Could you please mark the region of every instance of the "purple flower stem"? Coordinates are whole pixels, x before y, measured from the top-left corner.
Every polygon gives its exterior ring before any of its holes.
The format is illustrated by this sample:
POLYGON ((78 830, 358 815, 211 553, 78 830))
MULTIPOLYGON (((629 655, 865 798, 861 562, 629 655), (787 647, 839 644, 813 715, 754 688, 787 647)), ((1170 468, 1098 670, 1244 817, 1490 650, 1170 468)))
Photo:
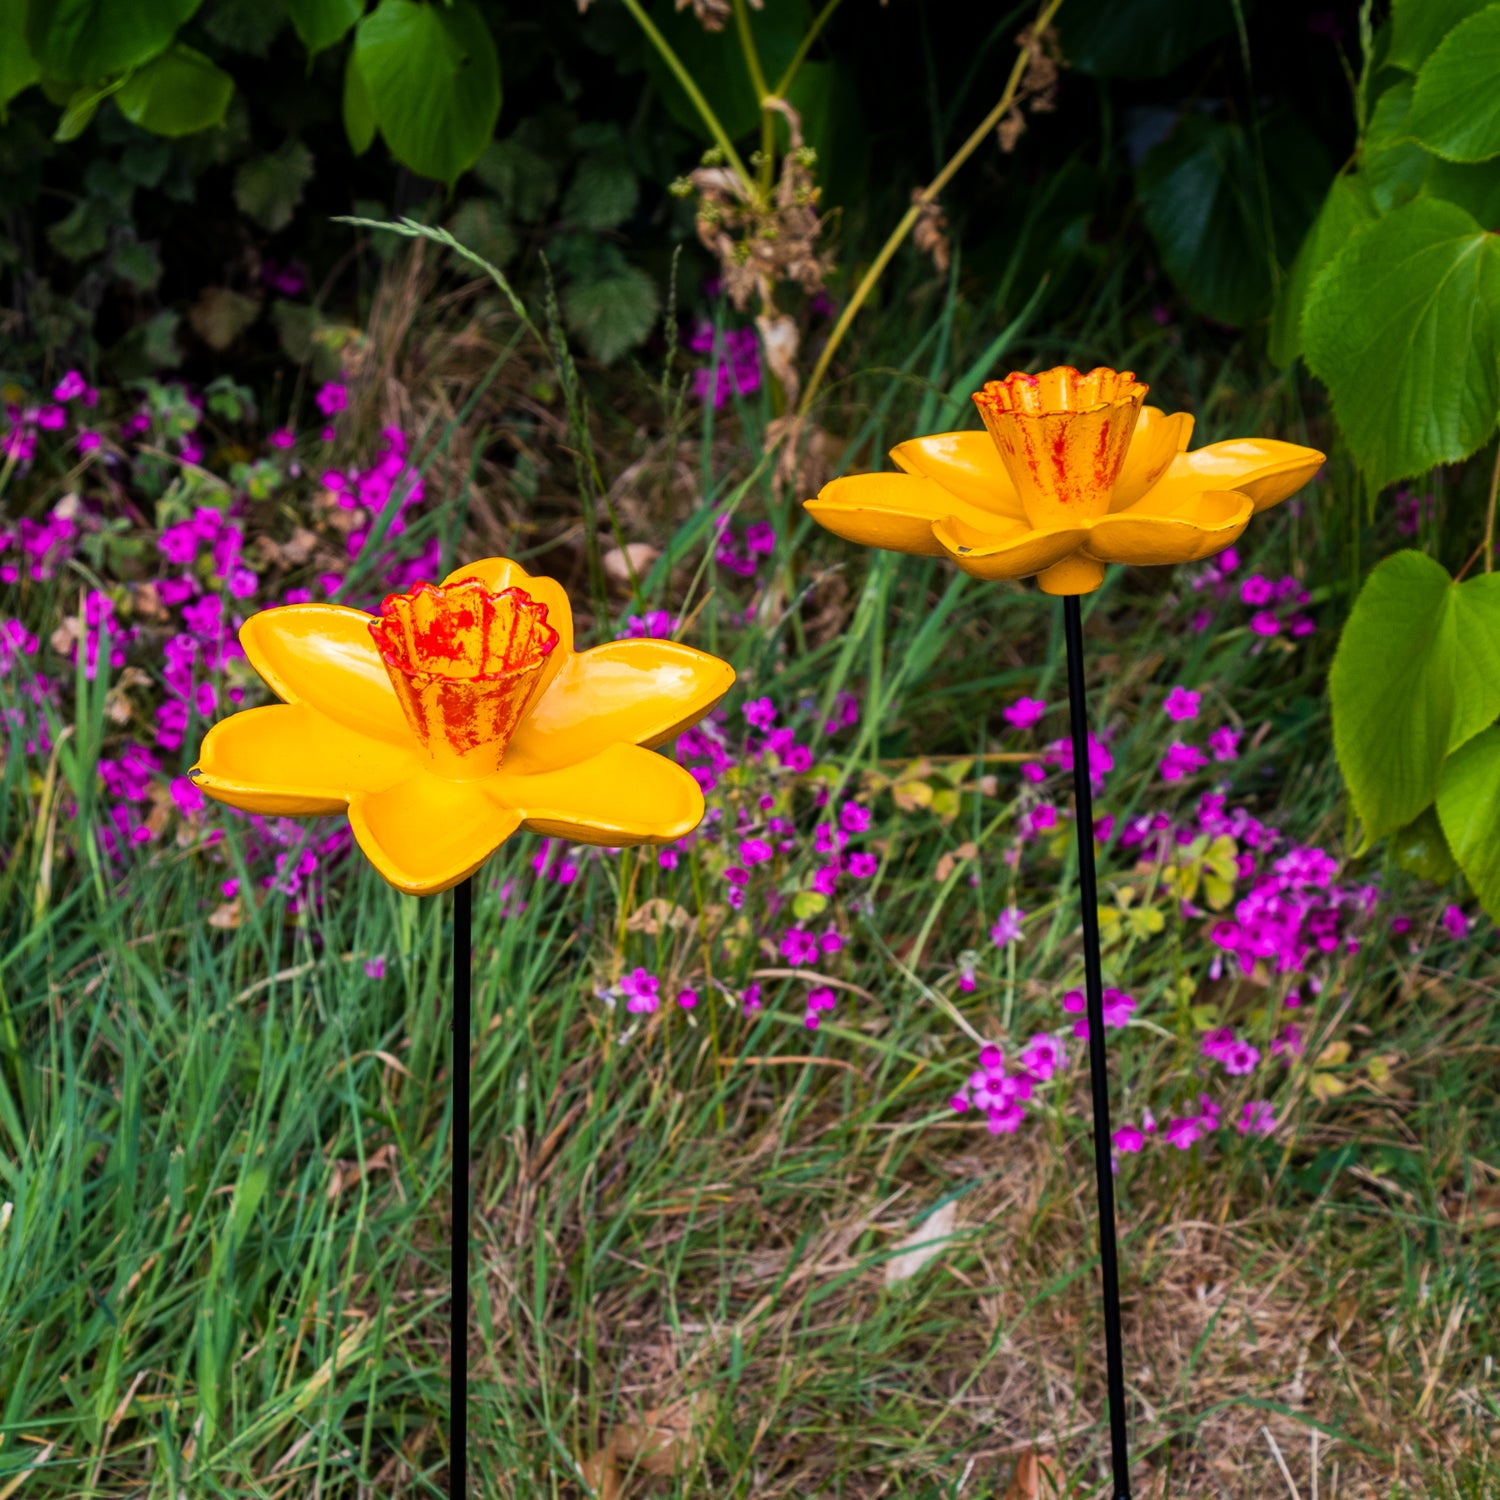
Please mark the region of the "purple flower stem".
POLYGON ((1063 599, 1073 756, 1073 777, 1079 859, 1079 880, 1085 968, 1085 988, 1100 1236, 1100 1263, 1105 1322, 1108 1399, 1114 1500, 1129 1500, 1128 1431, 1125 1396, 1107 1068, 1089 758, 1081 609, 1078 595, 1063 599))
POLYGON ((471 933, 472 881, 469 877, 453 889, 453 1011, 450 1074, 452 1090, 452 1173, 450 1357, 450 1450, 449 1491, 454 1500, 467 1500, 468 1309, 470 1110, 471 1004, 471 933))

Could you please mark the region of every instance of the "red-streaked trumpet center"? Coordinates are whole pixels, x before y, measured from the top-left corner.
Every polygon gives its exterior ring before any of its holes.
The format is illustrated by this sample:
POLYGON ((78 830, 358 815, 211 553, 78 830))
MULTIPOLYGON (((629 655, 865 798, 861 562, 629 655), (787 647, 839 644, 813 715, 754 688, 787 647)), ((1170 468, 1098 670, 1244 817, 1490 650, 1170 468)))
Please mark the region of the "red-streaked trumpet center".
POLYGON ((440 774, 458 778, 487 775, 498 769, 511 738, 535 696, 548 658, 560 638, 548 621, 546 606, 517 586, 492 594, 478 579, 445 586, 420 583, 410 593, 387 595, 369 628, 406 717, 440 774))
POLYGON ((1105 515, 1148 388, 1129 371, 1118 372, 1101 366, 1085 373, 1065 365, 1033 375, 1012 372, 1004 381, 990 381, 973 397, 1032 525, 1038 528, 1064 527, 1105 515))

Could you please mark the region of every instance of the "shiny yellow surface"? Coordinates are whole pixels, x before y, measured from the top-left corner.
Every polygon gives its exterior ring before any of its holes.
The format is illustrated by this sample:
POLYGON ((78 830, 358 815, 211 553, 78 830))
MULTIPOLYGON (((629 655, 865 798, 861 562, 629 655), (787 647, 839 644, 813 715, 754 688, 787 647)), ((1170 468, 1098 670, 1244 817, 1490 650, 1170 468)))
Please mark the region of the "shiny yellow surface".
MULTIPOLYGON (((556 642, 538 664, 528 657, 524 711, 491 765, 484 754, 451 755, 423 739, 402 705, 369 627, 378 618, 344 606, 305 604, 263 610, 246 621, 239 636, 253 667, 284 702, 234 714, 208 730, 191 776, 205 794, 249 812, 295 816, 344 812, 361 848, 388 882, 411 894, 437 894, 472 874, 518 828, 604 846, 670 841, 693 829, 704 814, 702 792, 690 774, 653 750, 696 722, 723 696, 735 678, 728 663, 668 640, 624 640, 575 653, 570 605, 561 586, 506 559, 488 559, 457 569, 441 588, 476 579, 491 595, 515 588, 543 606, 556 642)), ((490 680, 475 667, 467 680, 490 680)))
POLYGON ((965 572, 990 580, 1036 576, 1044 593, 1087 593, 1101 585, 1107 563, 1152 566, 1201 560, 1233 544, 1253 516, 1300 490, 1325 460, 1318 451, 1273 439, 1233 439, 1186 452, 1195 419, 1139 404, 1145 388, 1126 372, 1094 371, 1085 376, 1066 368, 989 384, 978 401, 987 431, 939 434, 903 441, 890 455, 902 472, 847 476, 825 486, 805 507, 824 528, 863 545, 926 555, 945 553, 965 572), (1124 422, 1134 422, 1126 442, 1119 441, 1124 422))

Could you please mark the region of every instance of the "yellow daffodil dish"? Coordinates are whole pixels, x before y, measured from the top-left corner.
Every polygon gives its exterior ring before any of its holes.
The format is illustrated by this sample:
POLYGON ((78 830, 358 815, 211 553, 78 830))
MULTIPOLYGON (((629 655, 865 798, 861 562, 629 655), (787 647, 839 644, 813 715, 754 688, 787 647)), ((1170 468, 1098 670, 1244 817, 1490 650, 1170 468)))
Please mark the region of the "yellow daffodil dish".
POLYGON ((571 608, 562 586, 502 557, 463 565, 441 582, 386 597, 376 615, 334 604, 298 604, 267 609, 246 619, 239 638, 253 667, 283 702, 238 712, 209 729, 190 775, 206 795, 249 812, 291 816, 346 813, 359 846, 384 878, 403 891, 426 896, 457 886, 519 827, 574 842, 614 847, 674 840, 695 828, 705 811, 701 788, 686 770, 654 751, 705 715, 731 686, 735 675, 728 663, 683 644, 659 640, 621 640, 574 652, 571 608))
POLYGON ((890 452, 901 473, 871 473, 834 479, 804 506, 824 528, 859 544, 914 554, 949 557, 965 572, 986 580, 1036 577, 1043 592, 1068 597, 1099 588, 1109 562, 1145 567, 1199 561, 1233 544, 1253 516, 1285 500, 1305 484, 1325 461, 1318 451, 1275 439, 1241 437, 1186 451, 1195 418, 1142 404, 1148 388, 1130 373, 1099 367, 1084 374, 1065 366, 989 382, 974 396, 985 430, 936 434, 904 441, 890 452))

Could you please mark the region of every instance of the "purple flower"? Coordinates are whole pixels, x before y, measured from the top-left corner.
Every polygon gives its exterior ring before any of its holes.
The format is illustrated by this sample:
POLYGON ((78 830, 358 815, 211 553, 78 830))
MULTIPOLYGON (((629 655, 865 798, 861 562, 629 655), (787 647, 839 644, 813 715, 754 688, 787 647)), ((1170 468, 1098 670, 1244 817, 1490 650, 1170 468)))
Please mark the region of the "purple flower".
POLYGON ((85 394, 88 388, 84 377, 77 370, 69 370, 52 390, 53 399, 60 402, 67 402, 85 394))
POLYGON ((793 926, 783 935, 780 945, 780 951, 783 957, 794 966, 800 967, 817 964, 821 952, 817 939, 800 926, 793 926))
POLYGON ((990 938, 997 947, 1004 947, 1020 939, 1022 932, 1022 924, 1025 914, 1021 909, 1013 906, 1003 910, 990 930, 990 938))
POLYGON ((1454 940, 1461 940, 1469 934, 1470 922, 1458 905, 1450 904, 1443 910, 1442 921, 1445 929, 1454 940))
POLYGON ((856 879, 869 879, 876 874, 878 867, 878 859, 873 853, 857 852, 848 856, 847 866, 849 874, 856 879))
POLYGON ((1131 1154, 1139 1152, 1143 1147, 1145 1138, 1142 1132, 1134 1125, 1124 1125, 1113 1133, 1112 1139, 1115 1150, 1122 1154, 1131 1154))
POLYGON ((1169 718, 1176 722, 1188 721, 1196 718, 1199 711, 1200 693, 1175 685, 1164 699, 1163 710, 1169 718))
POLYGON ((869 809, 855 802, 845 802, 839 809, 839 823, 843 831, 850 835, 862 834, 870 827, 872 815, 869 809))
POLYGON ((658 1009, 660 980, 643 967, 638 967, 621 978, 619 989, 627 999, 627 1010, 632 1013, 649 1014, 658 1009))
MULTIPOLYGON (((1131 996, 1112 986, 1103 990, 1103 1018, 1106 1029, 1120 1029, 1126 1026, 1136 1003, 1131 996)), ((1075 1038, 1087 1039, 1089 1035, 1089 1025, 1086 1015, 1087 1005, 1083 991, 1073 990, 1063 996, 1062 1007, 1065 1012, 1083 1017, 1072 1028, 1075 1038)))
POLYGON ((1274 596, 1274 588, 1270 581, 1260 574, 1253 574, 1241 582, 1239 593, 1241 602, 1246 605, 1258 607, 1271 602, 1274 596))
POLYGON ((1241 731, 1229 726, 1221 726, 1210 733, 1209 746, 1214 761, 1222 763, 1234 762, 1238 757, 1241 731))
POLYGON ((745 545, 750 553, 756 555, 767 555, 775 551, 776 535, 773 527, 767 522, 761 521, 748 524, 745 534, 745 545))
POLYGON ((754 728, 764 731, 772 730, 777 714, 776 706, 768 696, 749 701, 743 705, 742 712, 747 722, 754 728))
POLYGON ((330 417, 346 409, 348 400, 347 387, 340 382, 329 382, 320 387, 315 396, 315 403, 323 416, 330 417))
POLYGON ((1040 1033, 1033 1036, 1019 1055, 1020 1064, 1039 1081, 1046 1082, 1063 1066, 1066 1056, 1064 1045, 1059 1037, 1049 1033, 1040 1033))
POLYGON ((1266 637, 1276 636, 1280 631, 1280 622, 1275 614, 1268 611, 1259 611, 1250 620, 1250 628, 1254 633, 1266 637))
POLYGON ((205 807, 206 798, 193 781, 187 777, 177 777, 170 783, 170 793, 174 803, 181 814, 187 817, 197 813, 205 807))
POLYGON ((1174 782, 1184 779, 1207 764, 1207 757, 1196 747, 1175 742, 1168 749, 1159 766, 1159 772, 1163 781, 1174 782))
POLYGON ((685 987, 677 992, 676 1002, 679 1007, 686 1010, 691 1010, 698 1004, 699 998, 697 991, 690 987, 685 987))
POLYGON ((807 1029, 814 1030, 818 1027, 821 1013, 834 1009, 837 997, 833 989, 826 986, 820 986, 811 990, 807 996, 805 1022, 807 1029))
POLYGON ((367 977, 376 980, 382 979, 385 975, 385 961, 383 956, 377 956, 364 961, 364 971, 367 977))
POLYGON ((751 982, 741 993, 740 997, 743 1014, 748 1017, 762 1008, 762 988, 758 982, 751 982))
POLYGON ((1047 706, 1044 700, 1023 696, 1003 711, 1004 718, 1014 729, 1023 730, 1032 727, 1044 716, 1047 706))
POLYGON ((1278 1123, 1275 1111, 1268 1101, 1249 1101, 1243 1107, 1236 1127, 1241 1135, 1267 1136, 1273 1133, 1278 1123))

